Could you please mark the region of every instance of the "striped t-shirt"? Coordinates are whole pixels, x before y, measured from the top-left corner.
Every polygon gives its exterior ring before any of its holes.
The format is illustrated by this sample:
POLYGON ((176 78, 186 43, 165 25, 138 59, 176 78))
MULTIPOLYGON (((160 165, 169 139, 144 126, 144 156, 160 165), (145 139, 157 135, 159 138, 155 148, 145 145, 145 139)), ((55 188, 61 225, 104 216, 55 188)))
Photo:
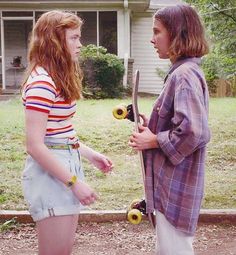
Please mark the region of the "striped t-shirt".
POLYGON ((31 73, 27 81, 23 91, 22 96, 23 102, 26 109, 33 110, 41 112, 48 114, 48 118, 46 132, 45 137, 64 138, 71 138, 75 137, 75 131, 72 124, 71 119, 76 111, 76 104, 75 100, 70 103, 65 101, 60 95, 59 91, 56 87, 52 79, 45 69, 41 67, 36 67, 31 73))

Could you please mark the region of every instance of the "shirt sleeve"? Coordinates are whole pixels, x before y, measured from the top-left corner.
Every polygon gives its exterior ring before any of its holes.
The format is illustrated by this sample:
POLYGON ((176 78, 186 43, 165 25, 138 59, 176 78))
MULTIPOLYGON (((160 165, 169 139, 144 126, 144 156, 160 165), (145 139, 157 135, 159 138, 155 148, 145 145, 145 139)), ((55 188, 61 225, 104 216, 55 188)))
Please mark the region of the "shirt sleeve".
POLYGON ((27 109, 33 110, 46 113, 48 114, 50 112, 51 108, 55 101, 56 95, 56 90, 54 86, 54 85, 47 81, 43 80, 38 80, 33 82, 26 86, 24 93, 23 99, 26 110, 27 109))
POLYGON ((173 128, 169 130, 164 131, 157 134, 157 139, 161 149, 169 159, 174 165, 178 165, 185 158, 199 148, 203 147, 210 139, 210 133, 208 125, 208 115, 207 108, 204 103, 203 96, 199 95, 194 89, 183 86, 176 91, 174 102, 174 116, 171 120, 173 128))

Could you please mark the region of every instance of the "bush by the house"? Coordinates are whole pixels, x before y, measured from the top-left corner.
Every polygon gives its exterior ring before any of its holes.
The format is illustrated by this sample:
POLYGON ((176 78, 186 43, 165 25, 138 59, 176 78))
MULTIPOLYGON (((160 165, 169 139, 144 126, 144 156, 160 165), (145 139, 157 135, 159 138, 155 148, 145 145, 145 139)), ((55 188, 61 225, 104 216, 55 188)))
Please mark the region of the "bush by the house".
POLYGON ((81 51, 81 66, 83 73, 83 91, 85 97, 100 98, 111 98, 120 97, 124 89, 122 85, 122 81, 124 73, 124 67, 122 62, 116 55, 107 53, 107 50, 103 47, 98 47, 94 45, 89 45, 82 48, 81 51))

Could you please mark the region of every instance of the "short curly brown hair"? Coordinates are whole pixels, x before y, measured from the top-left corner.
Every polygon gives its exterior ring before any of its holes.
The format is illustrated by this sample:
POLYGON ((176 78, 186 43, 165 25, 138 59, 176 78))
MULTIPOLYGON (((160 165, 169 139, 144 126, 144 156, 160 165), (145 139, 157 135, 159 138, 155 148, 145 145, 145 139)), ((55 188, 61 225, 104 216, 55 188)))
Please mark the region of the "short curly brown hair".
POLYGON ((154 14, 154 18, 162 23, 167 30, 169 34, 170 38, 170 42, 169 55, 170 59, 175 61, 181 58, 186 57, 201 57, 205 55, 209 52, 209 48, 208 43, 205 37, 205 32, 199 16, 195 10, 190 6, 186 4, 173 6, 163 8, 159 10, 154 14))

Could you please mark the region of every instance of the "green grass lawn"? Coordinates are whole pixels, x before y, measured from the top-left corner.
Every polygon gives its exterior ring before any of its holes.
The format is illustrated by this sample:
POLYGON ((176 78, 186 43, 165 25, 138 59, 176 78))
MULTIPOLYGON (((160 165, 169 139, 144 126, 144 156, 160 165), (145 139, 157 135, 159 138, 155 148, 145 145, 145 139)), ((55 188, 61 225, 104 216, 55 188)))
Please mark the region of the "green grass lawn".
MULTIPOLYGON (((135 198, 143 197, 143 191, 140 167, 137 154, 128 147, 127 143, 133 127, 133 123, 125 120, 121 121, 114 119, 111 113, 114 106, 122 102, 129 103, 130 99, 121 100, 115 99, 111 100, 84 100, 78 102, 78 111, 76 116, 73 121, 79 137, 86 144, 99 151, 108 155, 113 161, 115 165, 113 172, 107 176, 102 174, 91 166, 88 162, 84 161, 84 168, 87 180, 100 194, 100 199, 96 204, 91 207, 94 209, 124 209, 135 198)), ((208 152, 206 172, 205 193, 205 198, 203 204, 203 208, 236 208, 236 98, 222 98, 220 99, 211 99, 210 104, 210 125, 212 133, 212 139, 208 146, 208 152)), ((24 202, 21 189, 21 173, 24 166, 25 151, 24 144, 24 119, 23 108, 20 99, 18 98, 13 100, 0 102, 0 117, 1 121, 0 128, 0 209, 7 209, 18 210, 27 208, 24 202)), ((151 111, 155 98, 151 97, 140 98, 140 107, 141 111, 147 114, 151 111)))

